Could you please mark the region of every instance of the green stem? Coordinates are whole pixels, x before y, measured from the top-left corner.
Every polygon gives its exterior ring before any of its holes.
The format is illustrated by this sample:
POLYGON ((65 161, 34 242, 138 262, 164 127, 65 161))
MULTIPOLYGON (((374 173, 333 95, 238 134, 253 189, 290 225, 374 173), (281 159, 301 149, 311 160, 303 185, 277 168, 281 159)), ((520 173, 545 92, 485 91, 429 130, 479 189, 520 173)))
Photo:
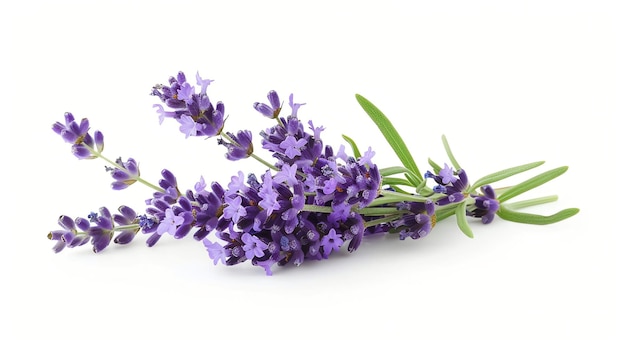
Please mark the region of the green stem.
MULTIPOLYGON (((125 225, 115 226, 113 227, 113 231, 133 230, 139 230, 140 228, 139 224, 131 224, 129 225, 125 225)), ((87 232, 77 232, 79 231, 75 232, 75 235, 89 235, 89 233, 87 232)))
POLYGON ((386 216, 381 218, 365 222, 364 225, 365 228, 373 226, 390 222, 399 218, 403 215, 401 214, 394 214, 392 215, 386 216))
POLYGON ((385 190, 381 190, 380 194, 383 195, 373 200, 368 207, 373 207, 389 203, 397 202, 401 201, 418 202, 424 202, 427 198, 418 195, 408 194, 393 191, 385 190))
POLYGON ((359 208, 356 212, 363 215, 370 216, 378 216, 394 214, 403 214, 409 212, 407 211, 399 211, 395 206, 393 207, 368 207, 360 209, 359 208))
POLYGON ((133 229, 140 229, 140 228, 139 224, 131 224, 129 225, 122 225, 114 227, 113 230, 118 231, 133 229))
POLYGON ((332 208, 328 206, 308 205, 305 204, 302 210, 302 211, 311 212, 328 213, 332 213, 333 211, 333 209, 332 208))
MULTIPOLYGON (((370 216, 381 216, 386 215, 397 214, 402 215, 408 211, 400 211, 394 207, 365 207, 367 208, 358 209, 354 211, 360 214, 370 216)), ((309 212, 328 213, 332 213, 334 210, 329 206, 308 205, 304 205, 302 211, 309 212)))

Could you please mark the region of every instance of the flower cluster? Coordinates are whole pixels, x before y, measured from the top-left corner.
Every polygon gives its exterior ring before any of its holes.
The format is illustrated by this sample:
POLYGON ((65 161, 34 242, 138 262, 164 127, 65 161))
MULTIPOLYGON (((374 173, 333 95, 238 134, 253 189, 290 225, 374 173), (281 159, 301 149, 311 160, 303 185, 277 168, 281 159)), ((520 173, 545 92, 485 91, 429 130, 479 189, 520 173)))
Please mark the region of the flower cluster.
MULTIPOLYGON (((139 181, 153 191, 142 214, 122 205, 114 216, 105 206, 83 218, 59 217, 60 229, 49 232, 48 239, 55 241, 54 252, 90 243, 96 253, 105 249, 110 243, 129 244, 140 231, 147 236, 146 245, 153 246, 166 234, 178 239, 190 236, 202 243, 212 262, 233 265, 248 261, 271 275, 273 266, 300 265, 305 261, 326 259, 346 246, 349 253, 357 250, 365 236, 377 234, 398 236, 399 240, 421 238, 429 234, 437 222, 456 214, 462 231, 471 236, 467 218, 480 218, 483 224, 491 223, 497 215, 508 220, 530 223, 553 223, 575 214, 577 209, 564 210, 550 217, 515 212, 520 206, 507 207, 503 202, 563 173, 564 169, 544 173, 535 181, 505 189, 500 194, 488 184, 539 166, 542 162, 514 167, 480 179, 472 186, 465 171, 449 153, 454 168, 445 163, 443 168, 431 161, 432 169, 421 175, 397 132, 383 114, 367 100, 357 94, 357 100, 381 130, 399 156, 402 166, 380 168, 374 161, 375 153, 370 146, 363 154, 351 138, 346 137, 351 150, 342 145, 336 148, 322 141, 322 132, 326 129, 310 121, 303 123, 297 114, 304 103, 294 103, 293 93, 288 98, 289 113, 285 114, 278 93, 272 90, 267 95, 268 103, 256 102, 252 108, 273 122, 259 133, 261 148, 269 153, 272 161, 265 160, 254 151, 252 131, 247 130, 225 131, 225 108, 222 102, 213 103, 207 92, 211 81, 196 74, 196 84, 189 83, 184 73, 180 72, 166 84, 155 85, 151 93, 162 102, 155 105, 161 124, 166 118, 175 120, 185 137, 216 137, 218 145, 225 147, 227 159, 234 161, 253 157, 265 167, 265 172, 245 174, 241 171, 231 177, 229 184, 207 183, 202 175, 190 189, 181 188, 173 172, 164 168, 156 185, 143 179, 134 158, 111 160, 103 156, 103 134, 97 130, 91 135, 87 118, 77 123, 69 112, 65 116, 65 123, 56 122, 52 129, 72 146, 72 153, 80 159, 103 158, 113 179, 112 188, 120 191, 139 181)), ((531 205, 554 200, 548 197, 524 203, 531 205)))

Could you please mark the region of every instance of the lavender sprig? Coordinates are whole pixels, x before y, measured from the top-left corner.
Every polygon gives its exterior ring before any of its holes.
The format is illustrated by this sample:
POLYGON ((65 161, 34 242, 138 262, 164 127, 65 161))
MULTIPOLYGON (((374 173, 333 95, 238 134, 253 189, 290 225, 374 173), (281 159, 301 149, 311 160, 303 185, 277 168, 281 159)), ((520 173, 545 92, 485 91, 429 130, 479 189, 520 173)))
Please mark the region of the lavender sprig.
POLYGON ((59 134, 66 142, 72 144, 71 149, 72 153, 79 159, 91 159, 100 158, 107 162, 110 166, 105 166, 105 170, 110 172, 115 181, 112 184, 112 188, 116 190, 124 189, 135 182, 139 182, 157 191, 163 191, 163 189, 141 178, 139 174, 139 169, 135 160, 131 158, 125 163, 119 157, 115 162, 104 156, 102 153, 104 149, 104 137, 101 131, 95 131, 93 137, 90 133, 90 124, 87 118, 83 118, 79 123, 76 122, 73 114, 69 112, 65 114, 65 123, 57 122, 53 124, 52 129, 55 133, 59 134))
POLYGON ((284 115, 283 103, 275 90, 267 94, 269 104, 256 101, 252 108, 275 123, 260 132, 262 149, 269 152, 274 161, 267 161, 258 155, 253 144, 253 133, 247 130, 225 131, 225 108, 223 102, 213 103, 207 92, 211 81, 196 74, 196 84, 189 83, 184 73, 180 72, 166 84, 156 84, 151 93, 160 99, 162 104, 155 104, 161 124, 166 119, 176 120, 184 136, 218 137, 217 144, 226 147, 225 157, 231 161, 253 158, 267 169, 261 174, 237 172, 228 184, 206 183, 203 177, 189 190, 181 191, 174 173, 164 168, 157 186, 142 179, 135 159, 112 161, 101 154, 104 148, 102 132, 89 133, 89 121, 85 118, 78 124, 68 112, 64 124, 56 122, 52 129, 72 145, 72 152, 80 159, 102 158, 110 165, 106 167, 114 179, 112 189, 121 190, 139 181, 154 191, 146 203, 145 213, 138 214, 127 206, 119 207, 120 214, 113 215, 104 207, 85 218, 60 217, 61 230, 49 232, 48 238, 55 241, 54 252, 92 242, 94 252, 101 252, 112 241, 119 244, 129 244, 140 231, 148 236, 146 244, 153 247, 165 233, 179 239, 190 235, 202 243, 213 263, 233 265, 248 261, 272 275, 274 265, 301 264, 305 261, 326 259, 346 246, 349 252, 357 250, 365 236, 374 235, 397 235, 400 240, 422 238, 430 233, 438 223, 455 214, 460 231, 473 238, 468 219, 477 218, 484 224, 492 223, 496 217, 515 222, 534 224, 551 224, 575 215, 579 209, 567 209, 550 216, 523 213, 519 209, 557 200, 555 195, 512 203, 508 201, 563 174, 567 168, 562 167, 546 172, 511 187, 493 188, 493 183, 540 166, 544 162, 536 162, 506 169, 483 177, 472 184, 468 175, 456 159, 445 136, 441 138, 450 163, 442 166, 429 159, 431 169, 422 174, 402 138, 386 116, 364 97, 357 95, 357 101, 378 127, 400 160, 401 166, 380 167, 374 161, 375 151, 370 147, 362 153, 353 139, 344 136, 353 152, 350 156, 343 145, 336 149, 324 143, 321 136, 325 128, 308 121, 305 127, 298 116, 299 109, 306 104, 294 102, 293 93, 289 97, 290 114, 284 115))

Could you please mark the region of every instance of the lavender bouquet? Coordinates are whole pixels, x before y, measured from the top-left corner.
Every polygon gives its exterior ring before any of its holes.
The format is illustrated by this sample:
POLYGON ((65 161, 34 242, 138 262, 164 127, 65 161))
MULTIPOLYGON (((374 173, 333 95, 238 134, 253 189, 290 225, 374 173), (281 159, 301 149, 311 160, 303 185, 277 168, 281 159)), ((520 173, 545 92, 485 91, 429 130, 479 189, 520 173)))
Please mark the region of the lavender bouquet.
POLYGON ((437 223, 454 216, 460 230, 469 237, 473 237, 469 221, 473 218, 487 225, 497 217, 509 221, 531 224, 551 224, 578 214, 578 208, 568 208, 548 216, 524 212, 524 208, 555 201, 558 196, 548 196, 512 202, 514 198, 563 174, 567 170, 565 166, 546 171, 512 186, 494 188, 491 184, 543 165, 540 161, 509 168, 472 181, 454 156, 445 135, 442 140, 448 159, 443 165, 428 158, 429 171, 422 173, 400 135, 386 116, 366 98, 356 94, 356 100, 379 129, 399 159, 400 165, 380 167, 373 160, 375 152, 370 148, 362 152, 350 136, 343 136, 350 149, 341 144, 337 149, 324 144, 321 138, 324 128, 309 121, 303 124, 298 114, 304 103, 294 103, 293 94, 288 97, 288 113, 284 113, 283 102, 275 91, 269 91, 266 102, 254 102, 253 108, 271 121, 272 125, 260 132, 261 146, 272 156, 271 161, 258 154, 253 145, 253 134, 250 130, 225 131, 225 105, 221 102, 214 103, 207 93, 211 81, 196 74, 196 83, 192 84, 181 71, 166 83, 154 86, 151 94, 161 101, 155 105, 161 124, 167 119, 175 120, 185 137, 217 138, 217 143, 226 149, 226 158, 233 161, 252 157, 268 169, 262 174, 245 174, 240 170, 226 185, 216 182, 206 183, 203 177, 190 189, 180 187, 174 174, 169 169, 163 169, 158 183, 151 183, 141 176, 137 161, 132 158, 112 160, 104 155, 104 137, 101 131, 92 131, 86 117, 79 121, 70 113, 66 113, 64 123, 56 122, 51 129, 71 145, 72 154, 80 159, 103 159, 113 179, 111 186, 114 190, 122 190, 136 183, 146 185, 153 192, 142 212, 123 205, 114 213, 104 206, 84 217, 59 216, 60 229, 49 232, 48 239, 54 241, 53 252, 90 244, 96 253, 106 249, 111 243, 128 244, 140 233, 147 235, 146 245, 152 248, 166 233, 177 239, 191 236, 202 244, 215 264, 234 265, 248 261, 271 275, 274 266, 299 265, 306 260, 322 260, 346 246, 349 252, 356 251, 365 237, 376 235, 395 235, 401 240, 421 238, 429 234, 437 223))

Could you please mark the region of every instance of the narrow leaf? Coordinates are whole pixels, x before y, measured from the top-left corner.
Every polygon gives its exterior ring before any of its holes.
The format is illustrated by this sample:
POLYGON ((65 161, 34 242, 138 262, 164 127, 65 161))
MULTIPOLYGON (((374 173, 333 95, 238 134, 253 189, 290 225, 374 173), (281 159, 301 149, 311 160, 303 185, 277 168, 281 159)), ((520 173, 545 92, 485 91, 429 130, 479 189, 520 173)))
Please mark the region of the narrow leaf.
POLYGON ((358 94, 355 95, 358 102, 371 119, 372 119, 379 129, 398 157, 402 164, 420 181, 422 180, 422 176, 413 158, 406 145, 393 125, 387 117, 374 105, 370 101, 358 94))
POLYGON ((511 187, 498 196, 498 201, 501 203, 543 184, 561 175, 568 170, 568 166, 563 166, 558 168, 545 172, 536 176, 516 185, 511 187))
POLYGON ((528 224, 545 225, 555 223, 573 216, 579 212, 579 208, 570 208, 562 210, 554 214, 547 216, 515 211, 509 209, 505 206, 501 206, 497 213, 499 217, 505 220, 515 222, 528 224))
POLYGON ((399 185, 412 186, 412 183, 407 180, 407 179, 391 177, 384 177, 382 180, 382 184, 385 185, 399 185))
POLYGON ((422 180, 419 178, 414 174, 410 172, 406 172, 408 173, 405 173, 405 177, 409 180, 414 187, 418 187, 422 180))
POLYGON ((466 207, 466 201, 462 201, 457 207, 455 211, 456 216, 457 220, 457 224, 462 232, 470 238, 473 238, 473 233, 471 229, 467 220, 466 207))
POLYGON ((425 186, 427 182, 427 180, 425 179, 415 188, 415 192, 419 194, 425 186))
POLYGON ((395 185, 390 185, 391 187, 395 192, 409 195, 413 195, 411 193, 395 185))
POLYGON ((524 208, 557 201, 559 197, 556 195, 548 196, 520 201, 511 203, 511 202, 506 204, 507 209, 512 210, 518 210, 524 208))
POLYGON ((473 191, 484 185, 491 184, 509 177, 523 172, 537 167, 545 163, 545 161, 539 161, 537 162, 530 163, 523 165, 514 167, 503 170, 490 174, 479 179, 470 187, 469 192, 473 191))
POLYGON ((405 173, 409 171, 406 168, 397 166, 392 166, 394 167, 388 167, 379 169, 379 172, 383 177, 386 176, 402 173, 405 173))
POLYGON ((448 157, 453 165, 455 170, 459 170, 462 169, 460 165, 457 161, 452 152, 446 137, 444 136, 446 135, 442 135, 442 141, 444 145, 444 148, 448 157))
POLYGON ((361 157, 361 154, 354 140, 349 137, 345 135, 342 135, 343 139, 347 141, 350 145, 352 149, 354 157, 357 159, 361 157))
POLYGON ((428 158, 428 162, 432 169, 434 174, 438 174, 442 167, 435 162, 435 161, 430 158, 428 158))

